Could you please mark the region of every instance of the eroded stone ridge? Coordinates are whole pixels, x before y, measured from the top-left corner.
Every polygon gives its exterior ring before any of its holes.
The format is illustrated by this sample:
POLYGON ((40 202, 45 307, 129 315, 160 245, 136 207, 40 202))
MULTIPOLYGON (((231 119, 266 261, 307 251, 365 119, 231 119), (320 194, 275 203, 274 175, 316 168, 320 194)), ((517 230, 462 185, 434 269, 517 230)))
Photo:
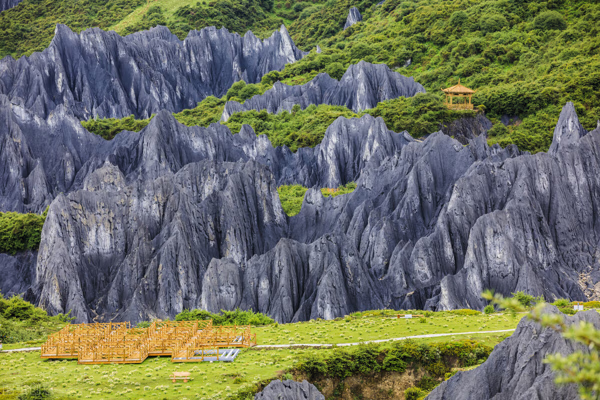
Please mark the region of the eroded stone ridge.
POLYGON ((255 395, 255 400, 325 400, 325 398, 315 386, 305 380, 301 382, 290 380, 283 381, 279 380, 274 380, 261 391, 255 395))
POLYGON ((10 9, 14 7, 19 4, 22 0, 0 0, 0 12, 6 10, 10 9))
MULTIPOLYGON (((425 399, 430 400, 468 400, 472 399, 489 400, 579 400, 579 396, 576 385, 558 385, 554 383, 555 375, 550 366, 543 362, 547 355, 559 353, 565 355, 578 351, 590 352, 585 345, 563 338, 561 334, 550 328, 544 328, 527 318, 523 318, 513 334, 495 347, 487 360, 480 366, 472 370, 459 372, 432 391, 425 399)), ((595 311, 584 311, 572 316, 565 316, 567 326, 583 321, 593 324, 596 329, 600 329, 600 315, 595 311)), ((548 306, 543 312, 553 314, 560 313, 556 307, 548 306)))
POLYGON ((97 28, 88 29, 78 34, 61 24, 56 26, 55 36, 47 50, 14 60, 10 55, 0 61, 0 93, 7 95, 11 102, 31 111, 41 117, 46 117, 60 105, 64 105, 79 119, 98 117, 122 118, 133 114, 136 118, 147 118, 161 110, 176 112, 196 106, 198 102, 210 95, 220 97, 238 80, 254 83, 259 82, 263 75, 273 70, 282 70, 285 64, 295 62, 307 54, 296 48, 284 25, 268 39, 260 40, 250 31, 243 36, 212 27, 190 32, 185 40, 181 41, 165 27, 160 26, 123 37, 112 31, 107 32, 97 28))
POLYGON ((227 121, 234 113, 252 110, 265 110, 270 113, 279 113, 285 110, 290 111, 296 103, 303 109, 312 104, 318 105, 322 104, 344 106, 356 112, 376 107, 379 102, 400 97, 411 97, 419 93, 424 93, 425 89, 411 77, 406 77, 389 69, 386 64, 373 64, 362 61, 350 66, 339 82, 325 73, 321 73, 309 82, 303 85, 287 85, 277 81, 273 87, 261 95, 257 95, 247 100, 242 104, 236 101, 230 101, 226 103, 221 121, 227 121))
MULTIPOLYGON (((24 271, 36 270, 29 282, 1 277, 0 287, 30 289, 36 300, 52 312, 73 312, 80 322, 94 319, 132 320, 172 317, 185 308, 203 308, 215 311, 239 307, 267 313, 280 322, 337 317, 356 311, 379 308, 412 309, 483 308, 480 292, 489 288, 506 295, 519 290, 549 298, 585 299, 587 291, 598 283, 595 259, 600 205, 600 129, 560 145, 555 153, 522 154, 516 147, 488 147, 483 134, 465 146, 439 131, 421 142, 387 130, 382 120, 368 116, 351 119, 339 118, 329 127, 320 145, 293 153, 284 147, 274 149, 265 136, 257 137, 247 125, 235 136, 225 126, 214 124, 207 128, 181 126, 168 111, 159 113, 143 131, 121 133, 110 143, 83 130, 75 118, 59 110, 45 120, 6 102, 0 107, 2 180, 0 184, 2 209, 41 210, 51 203, 34 268, 24 259, 4 261, 24 271), (290 182, 309 186, 299 215, 289 218, 282 213, 276 187, 290 182), (358 183, 355 192, 334 198, 323 197, 318 187, 333 187, 352 181, 358 183), (58 145, 49 147, 45 140, 52 140, 58 145)), ((560 120, 572 112, 567 104, 560 120)))

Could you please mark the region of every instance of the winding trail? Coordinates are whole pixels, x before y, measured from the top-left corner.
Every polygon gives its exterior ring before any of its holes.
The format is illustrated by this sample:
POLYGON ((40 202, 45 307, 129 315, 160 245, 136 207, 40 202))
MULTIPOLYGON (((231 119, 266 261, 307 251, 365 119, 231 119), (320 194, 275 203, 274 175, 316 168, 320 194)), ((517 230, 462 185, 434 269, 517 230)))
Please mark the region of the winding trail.
MULTIPOLYGON (((403 337, 359 342, 334 344, 287 344, 265 345, 258 345, 251 348, 254 349, 267 349, 290 348, 304 348, 308 347, 317 348, 338 346, 336 347, 354 346, 362 344, 376 343, 380 343, 392 341, 397 341, 411 339, 416 339, 431 338, 452 336, 465 335, 472 335, 513 332, 516 329, 507 329, 505 330, 481 331, 449 333, 431 334, 408 336, 403 337)), ((30 348, 13 349, 0 351, 0 353, 6 353, 27 352, 40 351, 42 347, 34 347, 30 348)))

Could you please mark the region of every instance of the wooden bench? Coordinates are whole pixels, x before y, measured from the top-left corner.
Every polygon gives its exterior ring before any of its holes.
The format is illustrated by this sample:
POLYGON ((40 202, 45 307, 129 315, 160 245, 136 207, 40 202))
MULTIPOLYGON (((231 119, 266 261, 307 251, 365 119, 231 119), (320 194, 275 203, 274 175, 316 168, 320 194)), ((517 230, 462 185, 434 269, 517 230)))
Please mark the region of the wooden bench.
POLYGON ((183 380, 184 383, 187 383, 190 378, 190 372, 174 372, 170 377, 170 378, 174 384, 177 380, 183 380))

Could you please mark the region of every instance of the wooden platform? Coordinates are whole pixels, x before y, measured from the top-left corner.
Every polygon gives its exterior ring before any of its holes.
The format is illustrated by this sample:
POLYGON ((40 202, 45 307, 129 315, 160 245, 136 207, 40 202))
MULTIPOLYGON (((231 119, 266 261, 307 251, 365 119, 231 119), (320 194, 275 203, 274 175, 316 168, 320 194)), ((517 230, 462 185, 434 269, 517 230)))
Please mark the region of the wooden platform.
POLYGON ((256 334, 251 333, 251 326, 212 326, 212 319, 204 321, 153 321, 149 328, 130 328, 129 323, 102 323, 69 325, 49 337, 47 341, 41 348, 41 357, 47 359, 76 358, 79 364, 128 364, 141 363, 149 356, 171 356, 171 362, 233 361, 239 352, 239 348, 256 346, 256 334))

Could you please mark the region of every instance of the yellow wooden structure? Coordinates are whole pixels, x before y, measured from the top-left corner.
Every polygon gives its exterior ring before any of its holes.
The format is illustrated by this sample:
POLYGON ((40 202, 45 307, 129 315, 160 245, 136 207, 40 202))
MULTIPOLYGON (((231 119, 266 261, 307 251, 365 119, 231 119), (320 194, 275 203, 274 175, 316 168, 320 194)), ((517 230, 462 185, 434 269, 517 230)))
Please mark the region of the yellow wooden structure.
POLYGON ((458 84, 449 88, 443 89, 442 90, 446 95, 445 99, 445 103, 448 108, 454 110, 473 110, 472 97, 475 91, 466 87, 460 84, 460 78, 458 84))
POLYGON ((155 321, 147 328, 130 328, 129 323, 100 323, 68 325, 60 331, 50 336, 47 341, 41 348, 41 357, 47 359, 76 358, 79 364, 88 364, 141 363, 149 356, 171 356, 172 362, 195 362, 204 361, 204 354, 211 354, 218 361, 223 349, 250 347, 256 345, 256 335, 251 332, 250 326, 212 326, 212 320, 199 321, 155 321))

